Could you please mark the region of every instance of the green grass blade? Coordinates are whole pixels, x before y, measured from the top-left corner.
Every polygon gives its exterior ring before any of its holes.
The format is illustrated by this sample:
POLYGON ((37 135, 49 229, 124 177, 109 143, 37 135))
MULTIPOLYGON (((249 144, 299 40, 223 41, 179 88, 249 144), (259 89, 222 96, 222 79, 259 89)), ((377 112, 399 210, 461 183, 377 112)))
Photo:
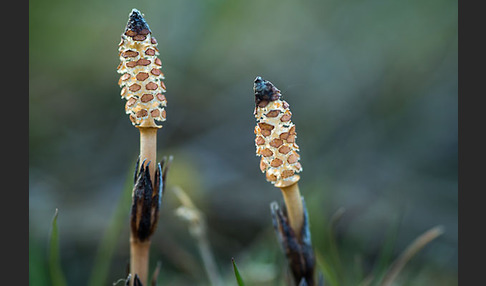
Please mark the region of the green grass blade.
POLYGON ((395 261, 394 261, 385 275, 381 284, 381 286, 391 286, 394 281, 403 268, 411 258, 415 256, 420 250, 443 233, 444 231, 442 226, 437 226, 430 229, 421 235, 412 242, 395 261))
POLYGON ((49 282, 49 276, 47 267, 46 269, 45 252, 41 248, 38 243, 39 242, 29 235, 29 286, 48 286, 49 282))
POLYGON ((334 286, 339 286, 340 284, 335 274, 334 270, 328 262, 318 251, 315 251, 315 252, 317 263, 322 272, 327 285, 334 286))
POLYGON ((51 282, 53 286, 66 286, 67 284, 61 268, 60 258, 59 241, 59 234, 57 225, 58 209, 56 209, 54 217, 52 221, 52 228, 50 236, 49 249, 49 263, 48 261, 50 275, 51 277, 51 282))
POLYGON ((345 211, 345 208, 339 208, 332 216, 329 223, 328 228, 328 243, 330 259, 335 273, 335 278, 338 283, 343 281, 344 279, 348 277, 344 271, 342 265, 341 258, 339 252, 338 245, 336 241, 335 231, 337 223, 342 217, 345 211))
POLYGON ((131 201, 131 194, 133 186, 133 174, 128 175, 122 192, 111 220, 102 239, 97 251, 88 285, 92 286, 107 285, 107 280, 109 275, 110 265, 118 241, 123 228, 127 223, 127 215, 128 217, 131 201))
POLYGON ((234 258, 232 258, 232 262, 235 275, 238 285, 239 286, 243 286, 245 285, 242 279, 235 262, 234 258))
POLYGON ((384 275, 392 260, 395 246, 399 231, 399 226, 400 226, 399 222, 402 217, 396 217, 393 222, 389 229, 384 242, 375 266, 372 273, 372 276, 375 277, 373 285, 377 285, 384 275))
POLYGON ((365 278, 364 270, 363 259, 362 255, 358 254, 357 253, 354 257, 354 285, 359 285, 359 282, 363 281, 365 278))

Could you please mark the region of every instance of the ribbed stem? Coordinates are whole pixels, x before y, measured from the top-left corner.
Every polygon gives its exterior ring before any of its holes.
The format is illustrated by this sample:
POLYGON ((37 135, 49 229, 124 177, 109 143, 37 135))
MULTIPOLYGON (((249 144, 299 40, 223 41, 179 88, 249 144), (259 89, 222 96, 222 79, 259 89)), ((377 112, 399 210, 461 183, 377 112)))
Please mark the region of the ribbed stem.
POLYGON ((293 230, 298 238, 301 239, 300 235, 304 221, 304 211, 300 192, 299 187, 297 182, 288 186, 284 186, 280 187, 283 195, 287 211, 290 226, 293 230))
MULTIPOLYGON (((130 240, 130 272, 134 278, 136 273, 143 285, 147 285, 149 261, 150 240, 142 241, 136 238, 136 234, 132 233, 130 240)), ((140 158, 141 162, 145 161, 149 168, 152 187, 154 187, 156 166, 157 136, 157 132, 158 128, 146 127, 139 127, 140 135, 140 158)), ((134 279, 130 280, 130 286, 132 286, 134 279)))
POLYGON ((147 166, 150 161, 149 169, 150 171, 150 176, 153 187, 155 180, 156 160, 157 144, 157 132, 158 128, 148 127, 139 127, 140 133, 140 159, 142 163, 145 160, 147 166))
POLYGON ((130 282, 130 286, 133 286, 133 282, 136 273, 138 275, 140 280, 143 284, 143 285, 147 285, 148 278, 149 254, 151 240, 147 240, 142 242, 132 236, 130 240, 130 273, 132 274, 132 278, 130 282))

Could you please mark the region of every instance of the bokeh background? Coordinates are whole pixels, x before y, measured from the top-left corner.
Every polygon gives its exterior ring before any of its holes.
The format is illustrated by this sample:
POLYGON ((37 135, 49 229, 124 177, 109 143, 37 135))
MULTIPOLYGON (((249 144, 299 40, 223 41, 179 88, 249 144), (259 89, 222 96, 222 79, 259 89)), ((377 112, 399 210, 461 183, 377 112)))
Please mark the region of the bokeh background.
POLYGON ((113 247, 105 286, 125 276, 129 257, 128 236, 129 191, 139 146, 138 133, 125 114, 116 71, 119 61, 117 47, 132 7, 142 12, 158 42, 167 91, 167 121, 158 133, 158 157, 174 155, 157 231, 152 241, 151 268, 161 261, 160 285, 208 285, 196 243, 188 230, 188 224, 173 213, 180 205, 171 189, 181 186, 206 216, 212 251, 226 285, 235 285, 230 258, 235 258, 248 285, 279 285, 285 264, 272 228, 269 203, 282 200, 279 190, 266 182, 259 170, 259 159, 255 156, 252 82, 257 74, 274 83, 289 103, 297 129, 303 172, 300 187, 308 205, 313 243, 318 252, 326 256, 327 225, 333 215, 344 210, 335 231, 344 263, 351 273, 356 261, 362 261, 364 272, 371 270, 389 233, 397 234, 392 256, 397 257, 412 240, 431 227, 441 224, 446 232, 411 260, 400 276, 397 285, 457 285, 458 147, 457 101, 458 83, 458 1, 448 0, 409 1, 359 0, 293 1, 288 0, 126 1, 86 1, 29 0, 29 255, 30 285, 50 285, 47 263, 47 249, 52 217, 57 207, 62 268, 69 285, 87 285, 102 241, 113 224, 118 206, 127 206, 110 243, 113 247))

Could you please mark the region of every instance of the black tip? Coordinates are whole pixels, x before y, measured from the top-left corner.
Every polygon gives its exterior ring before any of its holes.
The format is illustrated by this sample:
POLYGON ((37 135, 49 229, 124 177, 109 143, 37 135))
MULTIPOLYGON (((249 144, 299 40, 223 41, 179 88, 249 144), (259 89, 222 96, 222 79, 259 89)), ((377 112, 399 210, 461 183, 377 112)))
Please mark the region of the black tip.
POLYGON ((261 76, 257 76, 255 79, 254 84, 254 91, 257 92, 262 92, 265 87, 265 81, 261 76))
POLYGON ((142 13, 138 10, 134 8, 131 12, 129 16, 129 19, 127 25, 126 30, 131 30, 137 33, 139 33, 145 30, 151 31, 147 23, 143 17, 142 13))
POLYGON ((133 285, 136 286, 143 286, 142 282, 141 282, 139 277, 138 274, 135 274, 134 281, 133 285))
POLYGON ((131 278, 131 274, 128 274, 128 276, 126 280, 125 286, 129 286, 131 278))
POLYGON ((255 95, 255 100, 256 104, 257 104, 262 101, 274 101, 280 98, 281 95, 279 90, 269 81, 265 80, 260 76, 256 76, 254 83, 254 87, 253 87, 255 95))

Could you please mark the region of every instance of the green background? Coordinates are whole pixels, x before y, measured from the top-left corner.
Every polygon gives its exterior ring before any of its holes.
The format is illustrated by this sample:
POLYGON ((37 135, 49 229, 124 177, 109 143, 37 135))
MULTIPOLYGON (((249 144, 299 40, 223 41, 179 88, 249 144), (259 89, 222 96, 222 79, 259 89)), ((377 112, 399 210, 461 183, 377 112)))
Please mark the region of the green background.
MULTIPOLYGON (((435 225, 444 225, 445 233, 426 248, 406 266, 396 285, 457 285, 457 206, 458 198, 457 153, 458 32, 457 1, 440 0, 420 1, 349 0, 303 1, 278 0, 248 1, 93 1, 30 0, 29 5, 29 264, 30 285, 50 285, 46 257, 51 220, 57 207, 62 269, 69 285, 87 285, 99 245, 110 226, 118 203, 126 199, 139 148, 138 133, 125 114, 116 71, 119 61, 117 47, 132 7, 143 13, 158 43, 167 90, 167 120, 158 134, 158 156, 174 155, 158 228, 152 241, 151 268, 161 261, 160 285, 208 285, 194 239, 188 234, 187 223, 174 216, 179 203, 170 189, 181 185, 207 217, 211 244, 218 266, 228 285, 236 285, 230 259, 234 256, 247 285, 279 285, 285 264, 272 228, 269 203, 282 200, 278 189, 266 182, 259 169, 259 159, 255 156, 253 79, 259 75, 275 84, 289 103, 297 129, 303 171, 299 185, 308 205, 314 247, 326 257, 324 226, 339 208, 346 209, 336 228, 337 240, 347 271, 357 260, 362 261, 365 273, 376 264, 378 253, 391 229, 398 230, 392 257, 397 256, 414 238, 435 225)), ((126 276, 126 265, 129 259, 128 205, 116 233, 105 286, 126 276)))

